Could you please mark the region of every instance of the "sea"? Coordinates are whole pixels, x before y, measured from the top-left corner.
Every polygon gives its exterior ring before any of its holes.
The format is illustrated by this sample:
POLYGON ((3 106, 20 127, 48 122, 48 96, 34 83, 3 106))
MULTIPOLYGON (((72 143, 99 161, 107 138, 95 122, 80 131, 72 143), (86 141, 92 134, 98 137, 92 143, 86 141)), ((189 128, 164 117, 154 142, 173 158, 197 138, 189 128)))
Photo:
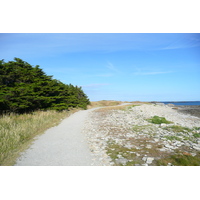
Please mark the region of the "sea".
POLYGON ((173 104, 179 106, 183 105, 184 106, 200 105, 200 101, 164 101, 160 103, 169 104, 173 104))

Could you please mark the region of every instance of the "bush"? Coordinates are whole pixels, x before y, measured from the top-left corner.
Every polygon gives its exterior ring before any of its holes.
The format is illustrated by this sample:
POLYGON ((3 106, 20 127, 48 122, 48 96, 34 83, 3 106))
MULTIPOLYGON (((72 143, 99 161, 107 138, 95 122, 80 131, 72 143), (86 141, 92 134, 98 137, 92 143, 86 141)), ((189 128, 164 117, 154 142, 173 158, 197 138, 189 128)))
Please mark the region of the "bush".
POLYGON ((164 118, 164 117, 155 116, 147 120, 150 122, 156 124, 162 124, 163 123, 168 124, 173 123, 169 121, 164 118))

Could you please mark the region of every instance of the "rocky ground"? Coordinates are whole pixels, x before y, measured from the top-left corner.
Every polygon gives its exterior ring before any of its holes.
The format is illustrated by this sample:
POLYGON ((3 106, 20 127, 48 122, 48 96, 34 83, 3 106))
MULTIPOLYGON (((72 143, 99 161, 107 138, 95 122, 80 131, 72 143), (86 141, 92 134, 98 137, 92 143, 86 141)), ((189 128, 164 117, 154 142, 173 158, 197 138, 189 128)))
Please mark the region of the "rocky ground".
POLYGON ((101 164, 106 166, 115 165, 143 166, 154 165, 166 165, 170 166, 177 165, 200 165, 200 118, 182 112, 176 107, 172 105, 156 104, 140 104, 111 108, 103 108, 92 111, 85 122, 84 134, 85 134, 87 138, 91 152, 92 152, 97 160, 101 162, 101 164), (150 119, 157 115, 161 121, 157 123, 150 119))
POLYGON ((195 116, 200 118, 200 106, 198 105, 194 106, 179 106, 177 107, 179 112, 181 113, 188 114, 195 116))

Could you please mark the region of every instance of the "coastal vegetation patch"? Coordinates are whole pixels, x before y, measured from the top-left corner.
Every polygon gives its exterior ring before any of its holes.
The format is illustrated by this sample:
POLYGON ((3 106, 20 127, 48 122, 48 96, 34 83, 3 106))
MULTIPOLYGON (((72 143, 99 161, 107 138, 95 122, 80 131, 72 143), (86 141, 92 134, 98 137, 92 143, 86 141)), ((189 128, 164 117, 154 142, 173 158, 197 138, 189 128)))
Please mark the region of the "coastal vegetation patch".
POLYGON ((139 151, 135 148, 128 148, 118 144, 112 141, 109 141, 106 149, 107 153, 110 157, 111 158, 114 165, 119 166, 132 166, 136 164, 143 164, 144 162, 136 156, 136 152, 139 151))
POLYGON ((155 124, 160 124, 164 123, 165 124, 169 124, 173 123, 173 122, 166 120, 164 117, 154 116, 153 117, 146 120, 149 122, 155 124))
POLYGON ((156 160, 156 165, 161 166, 166 166, 170 164, 170 165, 175 166, 200 166, 200 153, 197 153, 197 155, 193 156, 191 154, 184 152, 182 153, 174 154, 164 158, 156 160))
POLYGON ((189 129, 191 128, 176 125, 172 125, 174 126, 169 126, 164 128, 164 129, 178 133, 181 132, 191 132, 195 129, 189 129))

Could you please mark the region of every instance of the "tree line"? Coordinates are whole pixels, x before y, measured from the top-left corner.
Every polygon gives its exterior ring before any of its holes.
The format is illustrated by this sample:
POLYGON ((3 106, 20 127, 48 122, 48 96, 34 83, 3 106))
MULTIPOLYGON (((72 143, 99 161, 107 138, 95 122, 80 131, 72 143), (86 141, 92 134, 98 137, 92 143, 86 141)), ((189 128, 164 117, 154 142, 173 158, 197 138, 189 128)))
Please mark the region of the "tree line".
POLYGON ((14 58, 14 61, 3 62, 5 61, 0 59, 0 114, 7 112, 22 113, 30 112, 38 110, 47 110, 51 109, 59 111, 63 110, 67 110, 71 107, 79 107, 85 109, 90 102, 87 96, 83 91, 81 87, 75 86, 71 84, 65 84, 58 80, 54 79, 50 76, 46 75, 39 65, 33 66, 19 58, 14 58))

